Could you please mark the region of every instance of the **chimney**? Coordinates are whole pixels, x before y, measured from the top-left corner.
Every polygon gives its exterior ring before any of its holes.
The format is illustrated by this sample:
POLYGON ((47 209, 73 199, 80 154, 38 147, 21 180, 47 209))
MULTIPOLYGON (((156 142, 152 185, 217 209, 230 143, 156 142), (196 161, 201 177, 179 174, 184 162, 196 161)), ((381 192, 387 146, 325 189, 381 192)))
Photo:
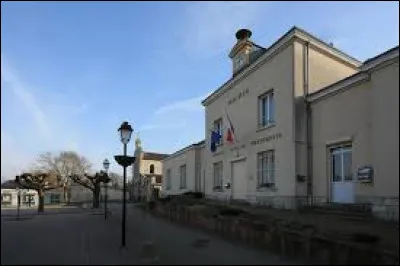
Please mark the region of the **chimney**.
POLYGON ((252 32, 250 30, 246 29, 241 29, 236 32, 236 37, 238 41, 250 39, 250 38, 252 34, 252 32))

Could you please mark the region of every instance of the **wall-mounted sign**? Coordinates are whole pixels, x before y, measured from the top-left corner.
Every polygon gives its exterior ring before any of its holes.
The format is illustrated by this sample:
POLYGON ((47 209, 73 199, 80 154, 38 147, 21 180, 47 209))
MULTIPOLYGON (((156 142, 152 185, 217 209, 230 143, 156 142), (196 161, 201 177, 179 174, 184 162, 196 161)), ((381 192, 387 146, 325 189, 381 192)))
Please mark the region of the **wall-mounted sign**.
POLYGON ((366 183, 374 181, 373 180, 373 168, 370 166, 366 166, 358 169, 357 174, 357 180, 362 182, 366 182, 366 183))
POLYGON ((212 154, 213 157, 221 155, 225 152, 222 151, 213 153, 212 154))
POLYGON ((251 141, 252 146, 253 145, 256 145, 269 142, 270 141, 278 139, 282 137, 282 134, 280 133, 275 133, 277 134, 273 134, 269 136, 263 137, 259 139, 251 141))
POLYGON ((228 101, 228 105, 230 105, 234 103, 235 102, 248 94, 249 94, 249 89, 247 88, 243 90, 240 93, 229 100, 228 101))
POLYGON ((242 144, 242 145, 231 148, 232 153, 234 151, 239 151, 241 149, 245 148, 245 144, 242 144))

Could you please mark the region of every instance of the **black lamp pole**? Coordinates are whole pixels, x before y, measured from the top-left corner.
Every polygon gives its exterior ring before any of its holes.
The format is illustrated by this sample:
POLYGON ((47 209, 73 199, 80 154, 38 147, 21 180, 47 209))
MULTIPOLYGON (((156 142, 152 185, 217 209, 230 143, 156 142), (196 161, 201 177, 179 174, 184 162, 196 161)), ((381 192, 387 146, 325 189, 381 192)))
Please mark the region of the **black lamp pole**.
POLYGON ((127 143, 129 142, 131 135, 133 131, 132 127, 127 123, 129 122, 123 122, 121 126, 118 130, 119 132, 120 130, 121 140, 122 144, 123 142, 123 152, 124 150, 123 156, 119 155, 113 156, 119 165, 123 166, 123 199, 122 220, 122 247, 125 247, 126 243, 125 239, 126 233, 126 168, 135 162, 135 157, 127 156, 127 143))
POLYGON ((108 183, 110 179, 109 179, 108 175, 108 171, 110 163, 109 163, 108 159, 105 159, 103 162, 103 166, 106 172, 106 178, 107 178, 104 183, 105 189, 105 202, 104 206, 105 210, 105 220, 107 219, 108 215, 108 210, 107 206, 108 200, 108 183))
MULTIPOLYGON (((123 208, 122 213, 123 211, 122 228, 122 246, 125 247, 125 239, 126 233, 125 235, 126 229, 126 189, 126 167, 128 167, 124 165, 123 168, 123 208)), ((127 155, 127 145, 125 142, 123 146, 124 153, 123 154, 125 158, 127 155)))
POLYGON ((21 192, 20 188, 17 188, 17 220, 19 220, 20 209, 21 201, 21 192))

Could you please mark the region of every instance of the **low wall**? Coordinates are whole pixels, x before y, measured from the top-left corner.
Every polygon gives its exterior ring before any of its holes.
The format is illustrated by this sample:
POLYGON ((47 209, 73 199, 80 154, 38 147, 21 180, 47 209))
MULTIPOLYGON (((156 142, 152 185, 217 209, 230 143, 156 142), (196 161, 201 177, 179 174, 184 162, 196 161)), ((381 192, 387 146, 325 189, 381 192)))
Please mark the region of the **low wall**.
POLYGON ((215 232, 226 238, 243 242, 263 248, 275 251, 289 257, 294 256, 325 264, 365 264, 369 265, 376 264, 399 264, 399 258, 398 251, 389 252, 380 247, 379 242, 374 236, 362 234, 349 234, 345 237, 341 235, 318 232, 313 226, 299 223, 300 222, 290 222, 270 217, 260 217, 226 207, 214 207, 190 203, 186 205, 169 202, 153 203, 150 209, 154 215, 166 218, 171 221, 215 232))
MULTIPOLYGON (((328 207, 334 205, 341 205, 329 201, 326 197, 314 197, 310 198, 305 196, 304 197, 296 196, 261 196, 249 195, 246 200, 238 201, 227 198, 225 194, 219 195, 206 195, 206 198, 222 202, 233 203, 240 203, 249 205, 266 207, 278 209, 287 209, 298 210, 306 207, 328 207)), ((364 209, 365 213, 369 212, 374 217, 381 220, 399 221, 399 197, 377 197, 363 196, 365 197, 358 196, 354 204, 343 204, 343 210, 356 209, 364 209)))
POLYGON ((358 202, 367 203, 371 205, 372 214, 377 218, 385 220, 390 220, 399 221, 399 197, 379 197, 363 196, 359 196, 356 198, 356 202, 358 202))

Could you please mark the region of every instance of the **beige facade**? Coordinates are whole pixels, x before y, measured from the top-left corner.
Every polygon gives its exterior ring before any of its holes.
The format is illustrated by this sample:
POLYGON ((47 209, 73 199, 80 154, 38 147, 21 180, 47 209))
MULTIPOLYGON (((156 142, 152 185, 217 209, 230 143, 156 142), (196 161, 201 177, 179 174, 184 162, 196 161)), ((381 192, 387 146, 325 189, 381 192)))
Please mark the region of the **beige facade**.
MULTIPOLYGON (((351 168, 354 172, 362 166, 373 166, 374 184, 353 184, 359 201, 364 196, 389 196, 398 197, 398 83, 398 48, 384 54, 384 58, 391 56, 389 61, 378 64, 376 60, 383 60, 381 56, 363 63, 347 55, 295 26, 267 49, 250 41, 251 31, 241 29, 237 34, 238 40, 229 55, 233 62, 232 78, 224 84, 201 103, 205 106, 205 146, 199 150, 201 165, 201 189, 207 196, 225 199, 235 199, 263 203, 285 208, 294 208, 301 197, 324 197, 326 201, 331 201, 329 163, 327 155, 327 145, 348 141, 352 142, 353 148, 351 168), (217 146, 215 153, 211 151, 211 131, 222 127, 222 145, 217 146), (233 126, 235 138, 232 144, 226 140, 229 119, 233 126), (327 93, 340 85, 340 93, 327 93), (217 120, 222 119, 222 126, 217 120)), ((163 173, 166 177, 166 169, 175 169, 182 164, 190 165, 190 172, 187 176, 188 184, 194 184, 196 176, 192 166, 198 164, 199 159, 194 157, 192 149, 186 148, 165 160, 163 173)), ((171 170, 172 177, 171 191, 178 192, 176 185, 178 179, 176 170, 171 170)), ((341 154, 347 159, 349 150, 343 149, 341 154)))
POLYGON ((202 174, 202 170, 201 166, 203 155, 202 157, 202 152, 204 152, 204 141, 193 144, 180 150, 163 160, 163 189, 162 195, 174 195, 183 193, 189 191, 203 191, 202 174))
POLYGON ((136 199, 145 198, 149 199, 151 197, 153 188, 161 191, 162 187, 162 173, 163 169, 162 160, 169 155, 163 154, 143 151, 141 141, 138 137, 135 142, 135 160, 134 164, 132 168, 132 186, 130 192, 132 197, 136 199))
POLYGON ((306 196, 305 182, 297 182, 297 175, 306 176, 306 161, 302 160, 301 154, 305 152, 304 112, 297 112, 302 108, 306 91, 313 92, 356 72, 361 63, 329 46, 304 31, 294 28, 267 49, 256 61, 234 77, 203 102, 206 108, 206 144, 210 145, 210 130, 214 121, 222 116, 224 125, 228 124, 223 112, 227 112, 235 129, 236 143, 232 144, 224 143, 215 154, 206 148, 205 155, 207 159, 206 172, 206 181, 213 175, 213 164, 219 161, 223 163, 223 180, 232 184, 231 189, 214 190, 212 182, 206 182, 206 193, 215 197, 238 199, 253 201, 271 201, 271 204, 289 207, 294 203, 287 199, 296 196, 306 196), (273 151, 275 173, 273 183, 268 187, 260 187, 257 158, 262 151, 273 151), (274 94, 274 121, 265 127, 260 127, 259 97, 270 91, 274 94), (231 170, 235 168, 244 168, 241 172, 243 176, 236 176, 231 170))
POLYGON ((321 196, 330 201, 337 201, 337 183, 333 177, 335 170, 331 156, 332 150, 339 145, 346 145, 351 153, 350 171, 351 177, 347 182, 340 179, 339 185, 347 186, 344 191, 347 201, 351 203, 373 203, 375 208, 381 208, 385 205, 397 205, 397 216, 398 214, 399 179, 399 59, 398 55, 399 51, 397 47, 365 63, 358 73, 349 78, 332 85, 317 93, 310 96, 312 113, 312 120, 313 190, 315 196, 321 196), (373 171, 372 180, 358 180, 358 170, 366 166, 371 167, 373 171))

